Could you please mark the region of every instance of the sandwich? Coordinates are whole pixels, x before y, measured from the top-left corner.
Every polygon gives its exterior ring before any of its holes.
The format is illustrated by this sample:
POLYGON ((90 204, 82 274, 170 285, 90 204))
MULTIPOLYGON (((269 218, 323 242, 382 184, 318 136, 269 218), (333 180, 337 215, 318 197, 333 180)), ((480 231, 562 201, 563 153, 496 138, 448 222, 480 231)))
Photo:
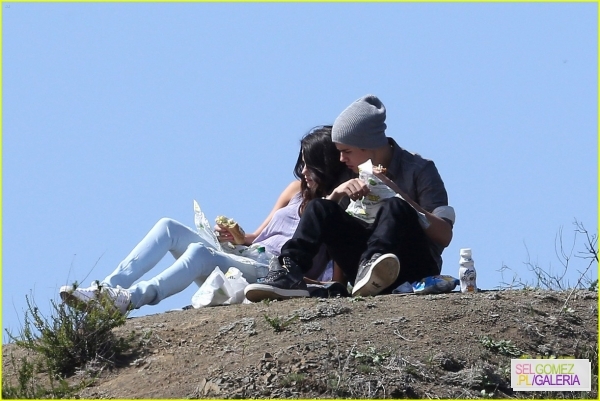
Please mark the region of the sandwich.
POLYGON ((387 173, 387 169, 380 164, 376 166, 373 166, 373 173, 383 173, 385 175, 387 173), (377 170, 379 171, 376 171, 377 170))
POLYGON ((216 223, 219 227, 228 231, 232 234, 234 240, 234 244, 240 245, 245 243, 245 232, 234 219, 228 218, 224 216, 217 216, 216 220, 215 218, 216 223))

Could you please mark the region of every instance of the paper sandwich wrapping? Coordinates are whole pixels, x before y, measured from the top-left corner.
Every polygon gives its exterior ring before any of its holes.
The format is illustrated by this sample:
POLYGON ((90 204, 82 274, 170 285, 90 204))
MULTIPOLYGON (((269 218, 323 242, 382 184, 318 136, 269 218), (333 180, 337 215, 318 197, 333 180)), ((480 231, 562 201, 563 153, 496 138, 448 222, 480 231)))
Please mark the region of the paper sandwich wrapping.
POLYGON ((217 225, 222 228, 227 230, 233 235, 234 243, 239 245, 245 243, 245 233, 244 231, 235 220, 221 215, 222 216, 218 216, 215 220, 217 225))

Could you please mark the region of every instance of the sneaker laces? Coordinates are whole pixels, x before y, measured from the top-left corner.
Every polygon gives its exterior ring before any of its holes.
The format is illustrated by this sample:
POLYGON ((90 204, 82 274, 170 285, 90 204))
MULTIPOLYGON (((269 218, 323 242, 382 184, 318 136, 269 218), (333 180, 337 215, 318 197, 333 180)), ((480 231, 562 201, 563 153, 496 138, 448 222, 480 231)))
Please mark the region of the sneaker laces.
POLYGON ((108 295, 114 304, 122 313, 126 313, 129 308, 130 304, 131 295, 128 291, 119 286, 116 287, 116 288, 104 286, 106 287, 102 287, 102 293, 108 295))
POLYGON ((283 266, 279 263, 278 258, 274 257, 271 260, 269 264, 269 270, 266 276, 258 279, 257 283, 269 282, 277 279, 283 275, 287 274, 288 270, 283 266))
POLYGON ((279 269, 274 269, 269 271, 267 275, 263 278, 262 278, 261 282, 268 281, 272 281, 282 276, 283 275, 287 274, 287 270, 282 267, 277 268, 279 269))
POLYGON ((99 289, 97 281, 89 287, 81 287, 76 284, 62 286, 59 291, 61 301, 71 307, 78 309, 86 309, 90 302, 97 301, 99 289))
POLYGON ((291 272, 290 268, 291 264, 292 263, 290 258, 288 257, 283 257, 283 264, 284 265, 280 266, 288 272, 291 272))
POLYGON ((96 299, 99 288, 98 281, 94 281, 90 287, 80 287, 80 286, 73 288, 75 286, 71 286, 71 288, 68 292, 77 298, 83 300, 91 300, 96 299))

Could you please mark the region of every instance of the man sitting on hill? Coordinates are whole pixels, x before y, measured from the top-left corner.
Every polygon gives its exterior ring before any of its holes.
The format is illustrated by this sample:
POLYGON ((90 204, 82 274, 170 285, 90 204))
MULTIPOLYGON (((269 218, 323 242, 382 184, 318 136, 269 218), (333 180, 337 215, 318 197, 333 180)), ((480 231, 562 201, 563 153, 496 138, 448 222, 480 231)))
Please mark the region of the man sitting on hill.
POLYGON ((356 201, 369 193, 368 185, 356 177, 339 185, 327 199, 314 199, 307 206, 293 237, 283 247, 278 259, 280 266, 274 266, 262 282, 246 286, 245 293, 247 298, 254 302, 264 299, 280 299, 309 296, 303 277, 321 244, 326 244, 330 254, 353 285, 352 294, 366 296, 390 292, 405 281, 414 282, 428 276, 440 274, 442 265, 441 253, 451 242, 454 219, 454 211, 449 205, 444 184, 433 162, 403 149, 391 138, 385 137, 386 108, 375 95, 367 95, 355 101, 340 114, 333 124, 332 138, 340 152, 340 160, 357 174, 359 165, 370 159, 374 165, 381 165, 388 173, 376 175, 399 195, 384 200, 372 224, 368 224, 346 213, 336 200, 345 195, 356 201))

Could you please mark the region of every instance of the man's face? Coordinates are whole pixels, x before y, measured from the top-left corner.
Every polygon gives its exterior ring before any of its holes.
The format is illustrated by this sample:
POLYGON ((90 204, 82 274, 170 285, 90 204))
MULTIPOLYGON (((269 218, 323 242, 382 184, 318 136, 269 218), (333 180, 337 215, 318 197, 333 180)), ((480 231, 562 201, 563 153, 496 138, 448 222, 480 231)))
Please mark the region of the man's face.
POLYGON ((350 146, 338 143, 335 144, 340 153, 340 161, 346 164, 348 168, 352 170, 353 172, 358 173, 358 166, 366 161, 371 158, 371 152, 368 150, 350 146))

